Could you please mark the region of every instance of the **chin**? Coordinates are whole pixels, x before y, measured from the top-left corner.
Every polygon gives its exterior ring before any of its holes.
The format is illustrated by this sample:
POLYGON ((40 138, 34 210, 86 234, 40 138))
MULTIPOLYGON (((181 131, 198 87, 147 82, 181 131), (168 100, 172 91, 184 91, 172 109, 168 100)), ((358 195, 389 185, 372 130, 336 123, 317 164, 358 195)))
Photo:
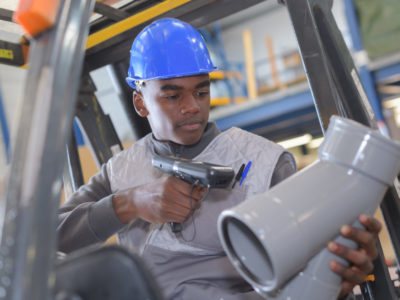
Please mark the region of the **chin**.
POLYGON ((187 146, 195 144, 200 141, 201 136, 200 134, 200 136, 196 136, 178 139, 179 142, 178 143, 182 145, 186 145, 187 146))
POLYGON ((182 140, 180 141, 179 144, 187 146, 193 145, 197 143, 200 139, 199 137, 199 139, 187 140, 188 139, 182 140))
POLYGON ((174 142, 183 145, 192 145, 198 143, 201 138, 204 131, 204 127, 200 129, 195 131, 189 132, 185 131, 187 132, 182 131, 175 135, 174 142))

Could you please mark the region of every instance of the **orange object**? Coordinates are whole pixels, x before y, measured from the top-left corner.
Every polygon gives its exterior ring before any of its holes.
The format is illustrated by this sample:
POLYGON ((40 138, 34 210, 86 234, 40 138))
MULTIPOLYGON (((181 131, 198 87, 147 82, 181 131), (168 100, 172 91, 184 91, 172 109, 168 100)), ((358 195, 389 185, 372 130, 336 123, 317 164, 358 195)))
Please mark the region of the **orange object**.
POLYGON ((374 282, 375 280, 375 276, 372 274, 368 275, 365 279, 365 281, 369 281, 374 282))
POLYGON ((26 64, 27 60, 27 59, 29 51, 29 41, 24 37, 26 36, 23 36, 20 41, 20 44, 22 49, 23 59, 26 64))
POLYGON ((25 31, 27 35, 32 37, 37 35, 52 27, 55 23, 59 5, 59 0, 20 0, 17 11, 13 14, 13 20, 21 25, 25 31))

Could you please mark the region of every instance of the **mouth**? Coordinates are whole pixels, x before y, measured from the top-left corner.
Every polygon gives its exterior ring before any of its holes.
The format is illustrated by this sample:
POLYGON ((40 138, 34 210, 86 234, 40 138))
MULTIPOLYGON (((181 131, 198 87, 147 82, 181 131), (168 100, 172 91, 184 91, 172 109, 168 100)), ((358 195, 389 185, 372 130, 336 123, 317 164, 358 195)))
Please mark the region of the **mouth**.
POLYGON ((185 122, 179 125, 179 127, 186 131, 195 131, 201 128, 202 122, 200 121, 191 121, 189 122, 185 122))

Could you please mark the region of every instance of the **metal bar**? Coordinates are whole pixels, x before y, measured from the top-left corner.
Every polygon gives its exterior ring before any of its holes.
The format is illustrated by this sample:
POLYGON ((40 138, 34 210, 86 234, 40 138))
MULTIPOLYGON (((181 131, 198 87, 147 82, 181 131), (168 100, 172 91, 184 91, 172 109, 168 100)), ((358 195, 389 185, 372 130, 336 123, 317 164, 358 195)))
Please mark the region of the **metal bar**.
MULTIPOLYGON (((300 51, 322 128, 326 129, 329 123, 330 116, 334 114, 350 118, 370 127, 376 128, 375 116, 365 92, 351 57, 331 12, 332 0, 285 0, 298 42, 300 51)), ((376 281, 374 294, 377 299, 396 299, 394 287, 384 262, 382 250, 379 257, 375 262, 376 281)))
MULTIPOLYGON (((192 0, 184 4, 166 9, 161 9, 158 5, 167 3, 169 1, 164 1, 148 8, 140 7, 125 10, 132 15, 129 19, 135 16, 139 17, 131 20, 130 29, 125 31, 121 31, 114 26, 113 33, 107 37, 101 36, 102 40, 87 51, 86 60, 90 70, 96 69, 102 66, 116 62, 127 56, 132 43, 132 39, 143 27, 147 25, 156 18, 165 17, 171 17, 178 18, 191 24, 196 27, 200 27, 208 24, 216 20, 234 13, 261 2, 265 0, 248 0, 244 1, 230 0, 192 0), (137 14, 135 13, 140 9, 146 9, 137 14)), ((101 32, 106 33, 107 28, 96 31, 93 35, 101 32)), ((156 1, 147 0, 145 4, 156 1)), ((174 0, 174 5, 179 3, 174 0)), ((114 24, 109 27, 117 25, 118 24, 114 24)), ((126 21, 123 20, 118 23, 126 21)))
POLYGON ((399 299, 394 288, 384 257, 382 254, 383 252, 380 242, 378 240, 378 250, 380 254, 374 262, 374 274, 375 280, 370 283, 370 287, 371 291, 374 296, 375 297, 366 299, 399 299), (389 286, 389 291, 388 289, 389 286))
POLYGON ((123 20, 129 16, 129 14, 124 11, 115 8, 101 2, 96 1, 94 9, 94 12, 98 13, 112 20, 117 21, 123 20))
POLYGON ((363 83, 365 89, 372 106, 375 114, 378 121, 383 121, 384 119, 380 100, 375 88, 371 73, 368 69, 367 66, 368 61, 367 54, 364 48, 359 29, 358 20, 357 22, 356 12, 353 0, 344 0, 345 8, 345 14, 349 25, 351 38, 352 38, 354 50, 358 52, 354 53, 356 57, 362 57, 362 59, 359 59, 359 73, 363 83))
POLYGON ((308 1, 304 0, 300 0, 297 4, 293 1, 287 0, 286 4, 297 39, 304 66, 307 71, 306 73, 320 122, 322 130, 326 130, 328 125, 330 116, 338 113, 343 116, 345 114, 339 99, 338 94, 334 87, 333 79, 329 69, 326 57, 324 54, 321 40, 315 29, 315 24, 312 13, 310 10, 308 1), (318 84, 324 84, 320 88, 318 84), (323 102, 317 99, 325 99, 323 102), (298 12, 300 11, 304 14, 302 15, 298 12), (299 11, 295 12, 297 8, 299 11))
MULTIPOLYGON (((363 124, 376 128, 375 115, 370 105, 367 97, 364 91, 348 50, 337 28, 332 35, 329 32, 334 25, 334 20, 330 10, 320 11, 320 18, 316 18, 317 28, 319 28, 319 35, 324 46, 325 53, 328 59, 333 75, 334 81, 341 95, 341 100, 348 116, 363 124), (321 16, 323 14, 325 18, 321 16)), ((400 261, 400 227, 394 225, 398 225, 397 219, 400 215, 400 209, 399 202, 395 201, 400 197, 394 188, 389 189, 381 204, 382 211, 385 221, 390 227, 389 234, 393 244, 397 261, 400 261), (388 211, 386 207, 392 208, 388 211)))
MULTIPOLYGON (((300 89, 295 89, 295 92, 288 94, 282 93, 280 94, 281 98, 279 101, 274 101, 275 99, 263 101, 252 107, 248 105, 247 109, 235 111, 233 109, 230 111, 220 110, 220 114, 214 113, 212 115, 212 119, 215 120, 218 126, 222 130, 226 130, 233 126, 237 126, 241 128, 253 126, 256 127, 258 123, 283 116, 287 113, 299 111, 304 109, 308 109, 311 111, 315 111, 311 94, 308 90, 300 89)), ((248 103, 240 105, 244 106, 248 103)))
POLYGON ((77 190, 80 186, 84 184, 84 181, 82 169, 79 156, 78 149, 75 136, 74 130, 72 127, 71 137, 70 135, 69 141, 66 147, 66 152, 67 156, 66 165, 64 168, 64 174, 63 178, 65 199, 67 200, 70 195, 77 190))
POLYGON ((399 182, 396 178, 394 185, 389 188, 384 197, 384 199, 381 204, 381 209, 384 220, 394 251, 398 268, 400 265, 399 257, 400 249, 400 240, 397 233, 400 231, 400 208, 399 189, 399 182))
POLYGON ((123 149, 122 145, 112 123, 108 115, 105 115, 94 93, 95 87, 89 76, 85 76, 86 86, 81 90, 76 111, 76 116, 78 119, 87 141, 89 141, 91 149, 94 155, 98 167, 107 162, 115 153, 123 149))
POLYGON ((55 256, 57 212, 61 186, 61 175, 64 164, 65 144, 69 136, 84 53, 84 46, 88 33, 88 21, 94 5, 94 0, 79 1, 69 0, 61 0, 56 25, 51 29, 32 41, 30 60, 25 89, 25 102, 22 109, 21 118, 16 140, 17 146, 13 154, 8 186, 5 198, 0 204, 0 232, 1 236, 0 251, 0 298, 14 300, 30 299, 35 300, 52 299, 52 270, 55 256))
POLYGON ((268 56, 268 59, 272 75, 273 83, 272 87, 281 88, 281 84, 279 80, 279 76, 278 69, 276 63, 276 61, 272 37, 268 35, 266 38, 266 44, 268 56))
POLYGON ((372 283, 370 281, 366 281, 360 285, 361 292, 363 299, 375 300, 375 299, 372 288, 372 283))
MULTIPOLYGON (((135 14, 138 12, 148 8, 152 6, 158 2, 160 0, 136 0, 128 3, 118 8, 118 9, 123 11, 125 12, 130 16, 135 14)), ((90 27, 89 34, 99 31, 116 22, 111 20, 106 17, 102 17, 98 19, 91 22, 90 27)))
POLYGON ((247 87, 247 91, 248 99, 251 100, 255 99, 258 95, 255 75, 254 64, 253 51, 252 38, 250 30, 247 29, 242 32, 242 36, 245 55, 246 75, 247 87))
POLYGON ((124 60, 108 66, 108 70, 115 87, 118 92, 119 98, 123 106, 128 118, 131 127, 134 133, 135 139, 139 139, 151 132, 151 129, 147 118, 143 118, 138 115, 135 110, 133 104, 133 96, 132 89, 126 84, 125 80, 127 71, 129 66, 129 60, 124 60))
POLYGON ((136 14, 109 26, 108 27, 90 35, 87 42, 86 49, 89 49, 109 39, 114 36, 124 32, 144 22, 160 15, 170 10, 180 6, 193 0, 166 0, 142 12, 136 14))
MULTIPOLYGON (((228 59, 227 61, 226 53, 222 39, 222 30, 221 26, 219 22, 214 22, 212 25, 215 37, 214 38, 214 47, 215 45, 214 51, 217 51, 220 60, 221 60, 222 64, 221 68, 226 71, 230 69, 229 66, 228 59)), ((224 81, 225 84, 227 88, 229 97, 230 103, 233 104, 235 100, 235 95, 233 87, 231 82, 231 78, 228 77, 230 76, 225 76, 224 81)))
MULTIPOLYGON (((314 11, 318 12, 318 17, 315 18, 318 30, 318 34, 321 38, 323 48, 322 55, 325 55, 329 64, 333 79, 347 116, 365 125, 375 128, 377 128, 374 112, 371 107, 355 68, 348 50, 339 31, 336 26, 332 13, 328 7, 322 7, 318 10, 314 6, 314 11)), ((394 210, 387 211, 385 208, 384 218, 386 223, 391 224, 396 224, 396 220, 400 214, 400 208, 399 203, 394 200, 399 198, 395 189, 391 188, 387 191, 392 196, 386 195, 381 205, 390 207, 394 210)), ((396 246, 395 251, 397 261, 400 261, 400 247, 396 247, 400 244, 400 227, 392 228, 389 232, 391 239, 396 246)), ((317 102, 324 102, 324 99, 313 99, 317 102)), ((321 87, 315 86, 316 90, 321 87)), ((320 75, 312 74, 317 77, 320 75)), ((314 3, 319 1, 313 0, 314 3)))
MULTIPOLYGON (((353 61, 341 34, 336 24, 329 6, 318 5, 315 3, 324 1, 313 0, 313 10, 312 12, 318 35, 320 38, 323 54, 326 59, 327 66, 334 84, 334 92, 338 93, 338 98, 344 111, 337 111, 362 124, 375 128, 377 127, 374 113, 364 89, 353 61)), ((316 99, 317 102, 323 102, 323 99, 316 99)))
POLYGON ((14 12, 11 10, 6 9, 2 8, 0 8, 0 20, 11 22, 13 22, 13 21, 12 17, 14 12))

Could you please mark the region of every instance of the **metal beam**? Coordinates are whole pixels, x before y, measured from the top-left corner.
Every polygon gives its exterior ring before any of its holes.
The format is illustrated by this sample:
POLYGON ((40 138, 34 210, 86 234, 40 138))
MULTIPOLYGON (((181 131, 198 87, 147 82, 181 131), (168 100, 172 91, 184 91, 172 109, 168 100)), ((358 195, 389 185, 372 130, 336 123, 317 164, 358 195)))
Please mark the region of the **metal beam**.
MULTIPOLYGON (((337 115, 347 117, 372 128, 377 128, 375 116, 365 92, 353 61, 335 21, 331 11, 332 5, 332 0, 287 0, 285 1, 298 42, 300 51, 320 121, 323 131, 328 127, 330 116, 337 115)), ((383 259, 383 254, 381 250, 379 257, 375 262, 376 279, 374 293, 375 299, 397 299, 394 287, 383 259)), ((391 238, 400 239, 400 231, 390 232, 391 238)), ((393 194, 390 201, 395 201, 393 194)), ((389 189, 388 194, 393 190, 389 189)))
POLYGON ((127 71, 129 66, 129 58, 116 63, 109 65, 109 73, 113 81, 122 105, 126 113, 133 132, 136 140, 140 139, 152 131, 147 118, 140 117, 136 112, 134 108, 133 101, 133 96, 132 89, 127 85, 125 80, 127 71))
POLYGON ((107 162, 113 155, 113 151, 118 152, 123 149, 120 141, 109 116, 104 113, 94 93, 96 89, 93 82, 87 74, 83 79, 81 90, 78 99, 76 111, 76 116, 79 120, 83 133, 86 135, 89 146, 93 151, 95 158, 98 167, 107 162))
POLYGON ((137 13, 127 11, 134 15, 117 23, 101 29, 90 35, 87 50, 86 61, 90 70, 96 69, 105 65, 114 63, 128 57, 131 44, 134 38, 141 29, 156 19, 164 17, 171 17, 178 18, 191 24, 196 27, 200 27, 261 2, 264 0, 248 0, 244 1, 226 0, 167 0, 147 8, 137 13))
POLYGON ((110 39, 131 29, 144 22, 154 18, 160 15, 193 0, 166 0, 162 2, 145 10, 109 26, 97 32, 91 34, 88 38, 86 46, 86 50, 92 48, 100 44, 105 41, 110 39))
POLYGON ((390 81, 390 79, 396 77, 397 80, 399 78, 400 70, 400 62, 398 62, 372 71, 372 75, 373 77, 375 82, 380 83, 378 82, 383 82, 390 81))
MULTIPOLYGON (((368 59, 363 59, 365 60, 360 60, 357 66, 360 78, 361 79, 367 95, 376 116, 377 121, 383 121, 384 119, 381 104, 381 100, 378 95, 376 91, 374 82, 370 71, 367 67, 368 59)), ((367 54, 364 48, 358 23, 357 17, 357 13, 354 5, 353 0, 344 0, 345 12, 349 26, 350 30, 350 34, 353 42, 353 47, 356 52, 355 55, 362 56, 366 56, 367 54)), ((385 126, 383 122, 381 126, 385 126)))
POLYGON ((124 19, 128 17, 129 15, 128 13, 122 10, 117 9, 101 2, 96 1, 95 5, 94 12, 98 13, 114 21, 119 21, 124 19))
POLYGON ((94 6, 94 0, 77 1, 73 0, 60 0, 59 17, 54 27, 32 40, 29 66, 24 94, 25 98, 16 139, 17 146, 14 150, 5 199, 0 200, 0 279, 0 290, 2 299, 19 300, 23 299, 42 300, 52 299, 52 283, 54 279, 52 271, 54 264, 56 249, 57 210, 60 197, 62 171, 65 157, 65 145, 69 136, 84 53, 84 46, 88 33, 88 22, 94 6))
MULTIPOLYGON (((130 16, 131 16, 141 11, 146 9, 159 2, 159 0, 134 0, 136 1, 132 1, 125 5, 119 8, 118 9, 125 12, 130 16)), ((91 34, 107 27, 115 23, 116 22, 111 20, 106 17, 101 17, 91 22, 90 27, 90 34, 91 34)))
POLYGON ((64 188, 65 199, 67 200, 70 195, 77 190, 80 186, 84 184, 84 180, 83 175, 78 149, 74 132, 74 129, 72 129, 68 144, 66 146, 66 164, 64 168, 63 180, 64 188))
POLYGON ((279 100, 265 102, 237 112, 231 112, 229 115, 215 118, 214 119, 221 130, 225 130, 233 126, 237 126, 242 128, 246 127, 255 126, 260 122, 263 122, 273 118, 281 116, 287 113, 300 110, 306 108, 310 108, 315 110, 311 93, 307 90, 295 94, 286 96, 279 100))
POLYGON ((2 8, 0 8, 0 20, 11 22, 13 22, 13 21, 12 17, 14 12, 11 10, 6 9, 2 8))

